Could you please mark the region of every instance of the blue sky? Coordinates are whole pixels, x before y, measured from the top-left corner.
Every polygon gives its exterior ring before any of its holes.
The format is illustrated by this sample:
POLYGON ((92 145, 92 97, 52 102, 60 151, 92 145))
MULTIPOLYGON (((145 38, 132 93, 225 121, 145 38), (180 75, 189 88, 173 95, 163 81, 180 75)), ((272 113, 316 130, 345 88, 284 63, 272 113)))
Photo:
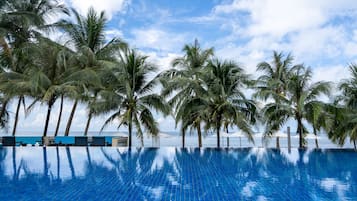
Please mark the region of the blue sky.
MULTIPOLYGON (((125 40, 133 47, 150 56, 150 60, 158 65, 161 71, 170 67, 170 61, 174 58, 182 55, 181 50, 184 44, 193 42, 196 37, 204 48, 214 47, 217 56, 224 59, 234 59, 244 66, 247 72, 255 76, 256 63, 263 61, 269 61, 273 50, 282 51, 286 53, 290 52, 294 55, 296 63, 304 63, 312 68, 314 72, 314 81, 325 80, 336 82, 349 76, 348 63, 357 62, 357 3, 353 0, 231 0, 195 0, 183 0, 177 1, 162 0, 63 0, 67 6, 76 8, 83 15, 91 5, 98 11, 105 10, 109 21, 107 33, 108 37, 119 37, 125 40)), ((34 130, 42 130, 44 124, 45 110, 44 106, 37 106, 31 115, 24 119, 24 114, 20 113, 19 131, 34 130)), ((77 131, 84 130, 86 115, 85 107, 81 104, 76 114, 72 130, 77 131)), ((162 130, 174 130, 174 121, 170 118, 165 118, 157 116, 162 130)), ((104 121, 105 117, 98 117, 94 119, 90 131, 99 130, 104 121)), ((65 113, 61 129, 64 129, 72 103, 67 100, 65 108, 65 113)), ((58 109, 56 104, 51 120, 50 130, 54 129, 58 109)), ((58 32, 50 36, 56 39, 63 38, 58 32)), ((111 125, 107 130, 115 130, 117 126, 111 125)), ((14 101, 11 111, 15 112, 14 101)))

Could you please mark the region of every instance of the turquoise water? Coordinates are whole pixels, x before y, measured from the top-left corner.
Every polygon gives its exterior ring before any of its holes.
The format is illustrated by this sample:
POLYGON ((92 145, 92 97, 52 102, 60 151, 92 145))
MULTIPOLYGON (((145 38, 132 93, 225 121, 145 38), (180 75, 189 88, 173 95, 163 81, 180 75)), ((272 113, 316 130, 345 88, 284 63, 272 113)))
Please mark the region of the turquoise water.
POLYGON ((180 200, 184 201, 197 200, 280 200, 357 200, 357 152, 350 150, 304 150, 292 149, 290 153, 286 148, 281 150, 260 148, 238 149, 219 149, 137 148, 133 149, 104 147, 2 147, 0 151, 0 200, 94 200, 180 200))

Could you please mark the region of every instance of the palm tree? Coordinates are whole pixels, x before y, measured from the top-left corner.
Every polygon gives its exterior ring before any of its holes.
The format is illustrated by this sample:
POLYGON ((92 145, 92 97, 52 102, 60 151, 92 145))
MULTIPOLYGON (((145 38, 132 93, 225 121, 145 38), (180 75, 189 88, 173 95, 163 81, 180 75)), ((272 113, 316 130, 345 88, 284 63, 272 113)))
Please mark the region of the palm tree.
MULTIPOLYGON (((281 97, 285 97, 287 88, 288 74, 292 66, 293 58, 291 54, 285 55, 281 52, 279 53, 274 50, 272 60, 270 63, 266 62, 262 62, 257 65, 257 71, 262 71, 260 72, 264 73, 257 78, 255 87, 256 91, 253 95, 253 97, 266 102, 271 99, 277 103, 280 101, 281 97)), ((264 137, 268 136, 277 131, 281 127, 271 128, 266 128, 266 132, 264 137)), ((266 124, 266 126, 271 126, 271 124, 266 124)), ((264 112, 262 116, 265 116, 264 112)), ((278 143, 278 137, 277 139, 277 145, 278 143)))
MULTIPOLYGON (((77 11, 73 10, 72 11, 75 21, 62 20, 56 25, 63 29, 71 38, 70 42, 72 42, 76 48, 78 59, 78 63, 74 65, 73 74, 78 76, 71 76, 76 86, 80 87, 77 96, 73 97, 74 102, 69 119, 67 124, 65 133, 66 137, 69 133, 73 117, 78 103, 81 99, 85 99, 81 94, 85 94, 87 98, 96 94, 97 92, 93 93, 88 85, 84 84, 92 81, 90 80, 83 80, 83 76, 84 72, 93 76, 93 72, 97 72, 114 61, 114 53, 122 48, 126 47, 126 43, 117 38, 115 38, 106 43, 105 34, 105 27, 108 22, 103 11, 99 14, 92 8, 90 8, 86 16, 81 16, 77 11), (79 83, 78 78, 82 79, 85 83, 79 83)), ((93 111, 90 110, 86 128, 86 133, 88 130, 93 111)), ((88 100, 96 100, 91 98, 88 100)))
POLYGON ((275 51, 273 53, 273 61, 270 63, 266 62, 262 62, 257 65, 257 71, 263 72, 263 75, 259 76, 256 82, 256 92, 254 95, 255 97, 265 101, 271 98, 275 101, 279 101, 279 96, 285 96, 287 88, 288 74, 289 70, 291 69, 292 65, 293 58, 291 54, 289 54, 286 56, 281 52, 279 53, 275 51))
MULTIPOLYGON (((69 90, 63 81, 67 66, 65 61, 68 54, 69 50, 62 46, 58 44, 47 39, 42 38, 36 47, 35 54, 36 59, 35 61, 37 69, 33 74, 31 82, 34 83, 37 88, 32 96, 41 101, 46 103, 48 107, 44 129, 43 136, 45 137, 47 134, 48 126, 53 105, 54 105, 58 97, 63 96, 64 91, 69 90)), ((56 134, 58 131, 56 127, 56 134)))
POLYGON ((328 128, 328 122, 329 122, 327 110, 328 105, 319 101, 313 101, 306 105, 306 109, 308 116, 306 116, 306 120, 311 124, 313 129, 313 133, 315 136, 315 142, 316 148, 319 148, 317 136, 317 132, 323 129, 323 130, 327 130, 328 128))
POLYGON ((297 132, 299 135, 299 147, 302 148, 306 144, 304 136, 307 132, 306 128, 303 124, 303 119, 307 120, 311 119, 315 115, 312 111, 317 111, 322 103, 317 98, 322 95, 329 95, 329 91, 331 87, 331 83, 322 81, 314 83, 311 83, 312 73, 311 69, 306 67, 302 65, 296 65, 290 70, 287 85, 287 92, 286 96, 280 96, 279 101, 266 104, 263 110, 263 113, 266 119, 267 123, 267 128, 266 133, 271 133, 281 128, 282 124, 283 126, 289 118, 294 118, 297 122, 297 132))
POLYGON ((141 55, 134 50, 128 49, 122 52, 118 55, 120 59, 118 63, 112 70, 115 80, 112 80, 111 89, 105 92, 112 92, 102 97, 108 98, 96 101, 98 105, 105 105, 105 107, 101 107, 101 112, 104 113, 111 109, 115 108, 117 111, 112 114, 105 122, 102 128, 102 131, 106 125, 116 119, 120 122, 119 127, 122 125, 128 126, 129 139, 128 146, 132 147, 132 131, 135 126, 137 135, 141 139, 141 143, 143 147, 143 127, 150 135, 155 136, 158 134, 159 130, 153 114, 150 109, 154 109, 158 112, 162 112, 165 116, 170 113, 170 108, 166 103, 163 97, 151 92, 157 84, 158 78, 149 79, 150 74, 156 70, 155 66, 147 62, 147 57, 141 55))
POLYGON ((337 144, 343 145, 348 136, 353 143, 356 150, 357 130, 356 124, 357 122, 357 117, 356 113, 357 109, 357 64, 352 64, 349 66, 352 77, 350 79, 346 79, 341 82, 339 86, 340 90, 342 90, 342 95, 339 97, 340 101, 343 105, 336 104, 335 111, 335 121, 338 123, 334 129, 332 129, 328 136, 334 141, 339 143, 337 144))
MULTIPOLYGON (((27 51, 22 51, 22 49, 27 47, 29 43, 32 43, 37 37, 41 35, 40 30, 47 30, 52 26, 46 23, 46 19, 51 15, 55 15, 59 13, 65 13, 67 12, 66 8, 55 0, 30 0, 22 1, 18 0, 10 1, 6 0, 1 7, 0 16, 0 43, 4 50, 3 52, 6 59, 8 69, 16 73, 20 74, 25 72, 31 62, 31 58, 28 57, 27 51)), ((12 97, 18 96, 19 98, 17 106, 12 134, 15 136, 18 120, 20 105, 25 102, 25 97, 21 94, 12 94, 12 96, 7 95, 1 113, 5 110, 8 102, 12 97)), ((6 94, 8 92, 4 91, 2 92, 6 94)))
POLYGON ((208 63, 208 76, 206 80, 208 88, 208 97, 203 98, 208 100, 207 116, 207 128, 211 128, 216 131, 217 137, 217 147, 220 147, 220 128, 227 127, 227 121, 236 126, 247 134, 248 139, 253 142, 252 131, 249 123, 255 123, 256 119, 256 107, 254 102, 246 98, 242 91, 243 87, 247 86, 249 82, 249 77, 239 65, 232 61, 219 61, 217 58, 208 63))
MULTIPOLYGON (((354 111, 344 105, 343 96, 338 96, 334 101, 334 102, 326 105, 326 109, 325 110, 327 114, 327 119, 328 121, 326 130, 328 131, 327 133, 329 138, 333 142, 340 145, 341 146, 345 143, 346 139, 352 134, 353 136, 354 127, 356 122, 356 118, 354 114, 354 111)), ((355 142, 353 140, 353 138, 350 138, 350 142, 354 142, 355 147, 356 148, 355 142)))
POLYGON ((185 147, 185 130, 191 125, 197 129, 199 148, 202 144, 201 124, 202 116, 195 110, 182 108, 180 107, 186 107, 188 103, 206 92, 202 86, 204 83, 201 77, 202 77, 203 70, 207 64, 209 59, 213 56, 213 48, 205 49, 201 49, 200 45, 196 39, 193 45, 185 45, 183 49, 184 55, 185 56, 174 59, 172 63, 174 68, 164 72, 161 75, 162 79, 161 80, 164 88, 162 92, 162 96, 168 97, 173 94, 175 95, 168 101, 170 105, 175 108, 176 115, 175 117, 177 125, 181 121, 182 142, 182 146, 185 147), (177 115, 179 110, 183 111, 188 109, 192 111, 196 115, 188 114, 191 116, 181 115, 177 115), (190 121, 186 120, 190 119, 190 121))

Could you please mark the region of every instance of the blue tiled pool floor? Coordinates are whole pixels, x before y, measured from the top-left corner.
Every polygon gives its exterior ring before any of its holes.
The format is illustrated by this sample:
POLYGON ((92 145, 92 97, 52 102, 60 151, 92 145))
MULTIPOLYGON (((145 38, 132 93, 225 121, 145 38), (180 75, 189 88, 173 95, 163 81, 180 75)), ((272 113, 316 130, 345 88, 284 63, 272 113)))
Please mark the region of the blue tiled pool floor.
POLYGON ((284 149, 279 150, 258 148, 246 149, 202 149, 156 148, 135 149, 102 147, 9 147, 0 149, 0 200, 178 200, 182 201, 191 200, 288 200, 357 200, 357 152, 350 150, 301 150, 293 149, 290 153, 284 149))

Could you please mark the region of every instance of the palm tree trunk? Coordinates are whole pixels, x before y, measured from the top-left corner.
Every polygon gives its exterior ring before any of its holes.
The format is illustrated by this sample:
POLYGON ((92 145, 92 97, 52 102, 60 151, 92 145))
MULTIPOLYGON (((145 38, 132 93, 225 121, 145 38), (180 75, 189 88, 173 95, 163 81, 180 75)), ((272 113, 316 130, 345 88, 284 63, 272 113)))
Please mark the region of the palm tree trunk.
POLYGON ((355 151, 357 148, 356 144, 356 140, 353 140, 354 147, 355 151))
POLYGON ((70 114, 70 116, 68 120, 65 132, 65 136, 68 136, 69 134, 70 129, 71 125, 75 112, 78 102, 78 100, 76 99, 72 108, 72 110, 70 114))
POLYGON ((61 96, 60 109, 58 118, 55 132, 54 136, 57 136, 58 134, 59 129, 61 120, 62 113, 63 109, 63 105, 64 97, 62 94, 61 96))
POLYGON ((46 119, 44 130, 43 137, 46 137, 47 136, 47 132, 50 118, 51 111, 52 109, 53 102, 51 99, 48 104, 48 107, 46 119))
POLYGON ((0 37, 0 45, 7 56, 10 56, 12 54, 11 51, 11 50, 4 37, 0 37))
POLYGON ((130 112, 129 116, 130 120, 129 118, 128 133, 129 131, 128 135, 129 133, 128 140, 128 147, 131 148, 132 146, 132 113, 130 112))
POLYGON ((200 125, 197 127, 198 140, 198 144, 201 149, 202 146, 202 135, 200 125))
POLYGON ((13 129, 12 136, 15 136, 17 125, 18 121, 19 111, 22 99, 22 96, 20 96, 18 100, 18 103, 15 116, 13 129))
POLYGON ((84 136, 87 136, 88 132, 88 131, 92 117, 92 112, 90 111, 88 115, 88 117, 85 129, 84 134, 84 136))
POLYGON ((315 143, 317 150, 319 147, 317 136, 317 131, 315 127, 313 127, 313 131, 316 138, 315 139, 315 143))
POLYGON ((2 107, 0 113, 0 119, 4 116, 6 111, 7 105, 9 101, 7 98, 2 104, 2 107))

